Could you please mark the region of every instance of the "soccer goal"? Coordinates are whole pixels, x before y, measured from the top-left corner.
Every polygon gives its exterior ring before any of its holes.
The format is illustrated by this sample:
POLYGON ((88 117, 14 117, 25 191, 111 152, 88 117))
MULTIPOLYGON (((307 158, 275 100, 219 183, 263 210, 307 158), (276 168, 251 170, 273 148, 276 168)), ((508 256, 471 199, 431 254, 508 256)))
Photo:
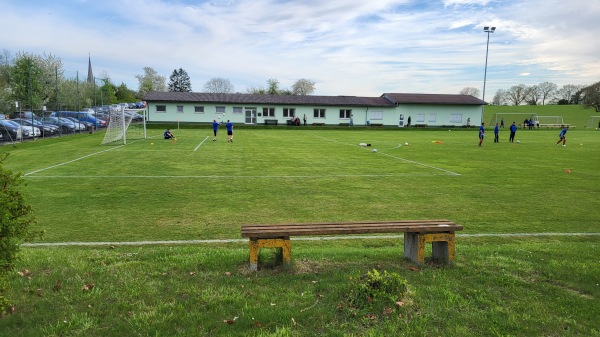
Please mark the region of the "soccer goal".
POLYGON ((127 144, 127 140, 146 139, 146 117, 145 110, 138 109, 134 110, 126 110, 122 108, 119 110, 109 112, 109 119, 105 135, 101 145, 127 144))
POLYGON ((600 116, 590 116, 590 123, 588 127, 600 130, 600 116))
POLYGON ((538 117, 536 113, 495 113, 492 118, 491 123, 490 121, 490 126, 494 126, 497 122, 500 126, 503 119, 504 121, 504 125, 507 127, 514 122, 518 125, 523 123, 524 119, 532 119, 536 121, 538 117))
POLYGON ((564 125, 563 117, 561 116, 537 116, 538 120, 540 125, 549 124, 560 125, 564 125))

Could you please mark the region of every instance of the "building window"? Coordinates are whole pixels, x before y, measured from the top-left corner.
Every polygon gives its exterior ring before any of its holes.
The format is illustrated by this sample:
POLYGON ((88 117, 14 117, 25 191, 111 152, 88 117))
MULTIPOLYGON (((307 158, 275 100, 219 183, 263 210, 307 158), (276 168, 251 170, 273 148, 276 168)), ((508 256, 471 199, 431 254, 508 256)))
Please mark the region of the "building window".
POLYGON ((263 108, 263 117, 275 117, 275 108, 263 108))
POLYGON ((375 111, 370 111, 370 120, 382 120, 383 118, 383 111, 379 110, 373 110, 375 111))
POLYGON ((243 112, 243 108, 241 107, 233 107, 233 114, 240 114, 240 116, 243 112))
POLYGON ((453 123, 462 123, 462 114, 451 114, 450 118, 450 122, 453 123))
POLYGON ((225 107, 223 106, 216 106, 216 111, 214 111, 218 114, 223 113, 225 113, 225 107))
POLYGON ((316 118, 325 118, 325 115, 326 109, 314 109, 314 112, 313 117, 316 118))
POLYGON ((166 105, 156 105, 156 112, 159 113, 166 113, 166 105))
POLYGON ((177 108, 177 113, 183 113, 184 111, 184 107, 182 105, 178 105, 177 108))
POLYGON ((351 118, 352 114, 352 110, 350 109, 340 109, 339 119, 347 119, 351 118))
POLYGON ((290 117, 295 117, 295 108, 284 108, 283 111, 283 117, 292 118, 290 117))
POLYGON ((429 114, 428 121, 430 123, 435 123, 436 121, 436 114, 429 114))
POLYGON ((203 114, 204 112, 204 106, 195 106, 194 109, 194 113, 198 113, 203 114))
POLYGON ((425 121, 425 114, 417 114, 416 117, 415 122, 420 123, 426 122, 425 121))

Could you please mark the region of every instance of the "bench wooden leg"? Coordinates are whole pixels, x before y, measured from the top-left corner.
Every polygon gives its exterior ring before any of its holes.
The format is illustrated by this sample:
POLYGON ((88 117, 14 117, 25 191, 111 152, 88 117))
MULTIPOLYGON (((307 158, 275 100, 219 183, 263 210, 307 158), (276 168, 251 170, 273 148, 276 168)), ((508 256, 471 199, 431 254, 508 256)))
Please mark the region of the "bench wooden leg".
POLYGON ((257 238, 250 238, 250 266, 251 270, 257 271, 258 267, 258 263, 259 255, 260 248, 279 248, 282 254, 283 262, 285 265, 289 265, 291 260, 291 246, 290 241, 288 236, 284 238, 261 239, 257 238))
POLYGON ((404 257, 408 258, 413 261, 420 264, 424 263, 425 247, 426 243, 432 243, 432 254, 434 259, 438 259, 447 263, 454 261, 455 251, 455 233, 431 233, 427 234, 406 232, 404 235, 404 257))

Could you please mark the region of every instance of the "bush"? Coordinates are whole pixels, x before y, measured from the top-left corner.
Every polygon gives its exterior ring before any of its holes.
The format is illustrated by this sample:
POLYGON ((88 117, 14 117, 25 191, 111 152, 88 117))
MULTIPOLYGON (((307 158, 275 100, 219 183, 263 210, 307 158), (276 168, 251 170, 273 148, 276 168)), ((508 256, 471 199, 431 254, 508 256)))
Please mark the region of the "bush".
POLYGON ((0 160, 0 315, 6 314, 6 310, 10 302, 5 296, 7 289, 7 283, 8 273, 13 269, 17 254, 21 243, 25 241, 29 241, 38 236, 29 230, 29 226, 36 222, 32 214, 32 208, 26 204, 24 197, 19 190, 22 179, 20 174, 15 174, 10 171, 4 169, 3 162, 7 155, 4 155, 0 160))

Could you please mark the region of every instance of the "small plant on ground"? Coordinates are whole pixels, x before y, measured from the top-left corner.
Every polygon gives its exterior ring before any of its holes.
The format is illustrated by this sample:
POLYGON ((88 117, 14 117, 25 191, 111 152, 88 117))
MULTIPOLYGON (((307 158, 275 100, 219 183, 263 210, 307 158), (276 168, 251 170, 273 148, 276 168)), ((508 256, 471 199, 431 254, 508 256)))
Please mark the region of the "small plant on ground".
POLYGON ((397 273, 385 271, 381 272, 376 269, 373 269, 355 280, 347 294, 344 294, 345 302, 338 305, 338 309, 348 312, 352 317, 356 316, 371 321, 381 318, 392 317, 401 317, 402 314, 397 312, 407 303, 408 291, 408 282, 397 273))

